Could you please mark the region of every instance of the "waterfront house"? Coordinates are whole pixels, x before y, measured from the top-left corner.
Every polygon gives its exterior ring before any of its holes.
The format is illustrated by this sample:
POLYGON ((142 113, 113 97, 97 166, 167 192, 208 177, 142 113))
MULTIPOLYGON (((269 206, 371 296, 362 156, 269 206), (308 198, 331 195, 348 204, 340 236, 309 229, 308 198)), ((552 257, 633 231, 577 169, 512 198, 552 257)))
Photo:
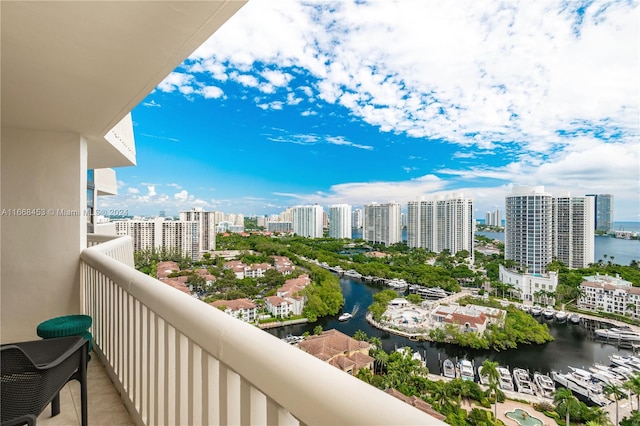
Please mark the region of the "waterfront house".
MULTIPOLYGON (((36 328, 39 323, 53 317, 81 313, 92 316, 93 351, 89 369, 96 363, 103 364, 109 379, 136 425, 272 424, 277 425, 314 424, 444 425, 434 418, 248 324, 235 319, 135 269, 131 236, 117 237, 111 224, 94 223, 92 214, 60 215, 57 210, 86 212, 97 191, 118 191, 114 172, 108 168, 132 166, 136 163, 133 122, 130 113, 161 81, 244 5, 244 1, 208 1, 116 2, 54 2, 0 1, 2 53, 1 140, 1 206, 25 213, 29 208, 34 215, 5 215, 1 216, 0 337, 4 343, 38 339, 36 328)), ((92 403, 100 399, 93 376, 89 376, 89 424, 105 420, 114 408, 92 403)), ((62 413, 75 413, 73 406, 66 407, 62 397, 62 413)))
POLYGON ((264 298, 265 304, 265 308, 269 313, 275 317, 279 316, 284 318, 293 312, 293 303, 292 301, 282 297, 274 295, 275 296, 269 296, 264 298))
POLYGON ((280 297, 290 302, 290 306, 291 314, 296 315, 301 315, 306 301, 306 296, 303 295, 303 290, 312 282, 307 274, 303 274, 296 278, 287 280, 282 287, 278 288, 276 292, 276 296, 280 297))
POLYGON ((631 282, 621 279, 619 275, 615 277, 597 274, 594 276, 583 277, 584 281, 580 285, 580 295, 577 302, 579 308, 596 312, 599 311, 627 316, 634 319, 640 319, 640 288, 632 286, 631 282))
POLYGON ((337 330, 333 329, 324 332, 320 335, 309 336, 303 341, 297 344, 302 350, 350 374, 355 375, 359 369, 363 368, 372 369, 374 359, 368 355, 371 347, 370 343, 356 340, 344 334, 337 330))
POLYGON ((257 306, 247 298, 240 298, 242 299, 224 300, 218 300, 210 303, 210 305, 219 309, 235 318, 239 319, 245 322, 254 323, 257 317, 257 306))
POLYGON ((448 306, 437 306, 431 313, 432 323, 436 326, 443 327, 449 324, 455 325, 460 331, 467 332, 474 332, 482 334, 486 329, 489 322, 489 317, 483 312, 472 307, 463 307, 454 305, 448 306))

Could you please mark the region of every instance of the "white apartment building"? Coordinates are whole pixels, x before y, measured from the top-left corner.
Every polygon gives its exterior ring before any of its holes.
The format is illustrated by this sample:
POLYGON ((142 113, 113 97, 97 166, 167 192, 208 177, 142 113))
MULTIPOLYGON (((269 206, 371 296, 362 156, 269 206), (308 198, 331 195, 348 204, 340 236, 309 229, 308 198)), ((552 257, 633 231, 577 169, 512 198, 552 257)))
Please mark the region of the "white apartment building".
POLYGON ((521 273, 507 269, 503 265, 499 265, 499 281, 504 284, 513 285, 514 295, 526 302, 534 302, 543 304, 549 300, 551 293, 555 294, 558 283, 558 272, 552 271, 543 274, 535 273, 537 274, 521 273))
POLYGON ((553 234, 553 257, 565 264, 570 268, 584 268, 594 262, 594 243, 594 209, 592 197, 571 197, 569 193, 555 195, 552 200, 553 234))
POLYGON ((640 319, 640 287, 633 287, 631 282, 621 279, 619 276, 613 277, 607 275, 585 276, 583 281, 580 286, 581 294, 577 303, 579 308, 596 312, 599 311, 626 316, 637 320, 640 319))
POLYGON ((502 210, 498 209, 494 211, 487 212, 485 216, 485 225, 492 226, 497 226, 501 227, 502 225, 502 210))
POLYGON ((408 205, 407 236, 407 243, 410 248, 422 248, 437 253, 447 250, 453 255, 465 249, 473 257, 475 225, 473 213, 473 199, 465 198, 463 194, 455 193, 447 196, 440 196, 430 200, 410 201, 408 205))
POLYGON ((201 255, 199 240, 199 222, 195 221, 174 221, 159 217, 151 220, 131 220, 115 221, 116 235, 128 235, 132 237, 134 250, 154 249, 159 250, 163 249, 168 250, 178 250, 184 255, 189 257, 194 260, 200 259, 201 255))
POLYGON ((316 204, 317 205, 312 205, 296 206, 291 209, 292 215, 293 232, 300 236, 308 238, 323 238, 323 210, 321 206, 316 204))
POLYGON ((347 204, 337 204, 329 206, 329 237, 339 239, 352 239, 352 207, 347 204))
POLYGON ((401 204, 394 202, 388 202, 390 203, 380 204, 375 203, 364 205, 363 224, 363 240, 371 242, 384 244, 388 246, 402 241, 401 218, 401 204))
POLYGON ((293 231, 293 226, 292 222, 269 221, 268 223, 267 221, 266 227, 267 231, 272 232, 277 232, 288 233, 293 231))
POLYGON ((248 323, 252 323, 256 321, 257 315, 257 306, 247 298, 241 298, 243 299, 223 300, 218 300, 210 303, 210 305, 223 311, 227 314, 248 323))
POLYGON ((201 208, 193 208, 188 211, 180 211, 179 216, 181 221, 196 221, 199 225, 199 233, 198 237, 199 243, 199 250, 201 255, 209 251, 214 251, 216 246, 216 232, 215 227, 216 223, 215 212, 208 212, 201 208))
POLYGON ((358 229, 362 228, 363 224, 363 210, 361 209, 353 209, 352 214, 352 226, 354 229, 358 229))
POLYGON ((511 195, 507 196, 505 202, 505 259, 513 260, 521 268, 525 269, 529 273, 546 273, 546 267, 552 260, 553 255, 552 238, 552 194, 544 192, 544 187, 538 186, 536 187, 513 187, 511 195))
POLYGON ((534 187, 514 187, 511 195, 506 197, 505 224, 505 259, 514 260, 519 267, 529 273, 544 273, 548 264, 556 258, 571 268, 585 267, 594 262, 594 218, 593 199, 589 197, 573 197, 568 193, 560 193, 555 196, 544 191, 544 186, 534 187))

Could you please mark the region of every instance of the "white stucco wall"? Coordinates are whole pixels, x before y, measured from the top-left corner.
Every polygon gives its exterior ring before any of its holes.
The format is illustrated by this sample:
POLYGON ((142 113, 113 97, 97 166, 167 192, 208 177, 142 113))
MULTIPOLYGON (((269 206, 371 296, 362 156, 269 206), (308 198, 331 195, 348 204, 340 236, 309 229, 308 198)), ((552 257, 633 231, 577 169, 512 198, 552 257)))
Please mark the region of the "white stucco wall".
POLYGON ((41 321, 57 316, 79 312, 80 306, 79 285, 79 253, 86 245, 86 190, 87 142, 77 134, 57 132, 46 132, 2 127, 1 158, 1 208, 3 212, 1 219, 1 308, 0 334, 2 342, 36 339, 36 327, 41 321), (24 210, 16 209, 32 209, 31 215, 24 210))

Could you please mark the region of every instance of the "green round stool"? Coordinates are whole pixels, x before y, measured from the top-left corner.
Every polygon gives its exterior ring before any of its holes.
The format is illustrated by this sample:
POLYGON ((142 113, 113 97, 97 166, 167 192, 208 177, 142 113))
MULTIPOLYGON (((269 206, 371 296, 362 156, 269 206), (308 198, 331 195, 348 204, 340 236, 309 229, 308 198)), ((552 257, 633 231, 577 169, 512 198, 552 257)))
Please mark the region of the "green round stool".
POLYGON ((91 333, 87 330, 92 326, 92 318, 87 315, 68 315, 54 318, 44 321, 37 326, 37 335, 45 339, 50 338, 65 337, 78 335, 83 337, 89 341, 88 353, 92 350, 93 341, 91 333))

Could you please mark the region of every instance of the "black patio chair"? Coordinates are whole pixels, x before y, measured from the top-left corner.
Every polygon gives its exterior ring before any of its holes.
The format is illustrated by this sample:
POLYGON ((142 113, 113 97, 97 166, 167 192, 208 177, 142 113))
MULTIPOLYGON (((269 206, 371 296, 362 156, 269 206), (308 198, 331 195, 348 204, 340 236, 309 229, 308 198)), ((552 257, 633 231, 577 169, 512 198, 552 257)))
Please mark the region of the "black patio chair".
POLYGON ((80 336, 73 336, 1 345, 0 350, 1 376, 0 381, 0 417, 2 426, 35 425, 37 418, 50 402, 51 404, 52 417, 60 413, 59 393, 68 381, 74 379, 80 381, 81 397, 82 426, 87 426, 87 355, 88 341, 80 336))

